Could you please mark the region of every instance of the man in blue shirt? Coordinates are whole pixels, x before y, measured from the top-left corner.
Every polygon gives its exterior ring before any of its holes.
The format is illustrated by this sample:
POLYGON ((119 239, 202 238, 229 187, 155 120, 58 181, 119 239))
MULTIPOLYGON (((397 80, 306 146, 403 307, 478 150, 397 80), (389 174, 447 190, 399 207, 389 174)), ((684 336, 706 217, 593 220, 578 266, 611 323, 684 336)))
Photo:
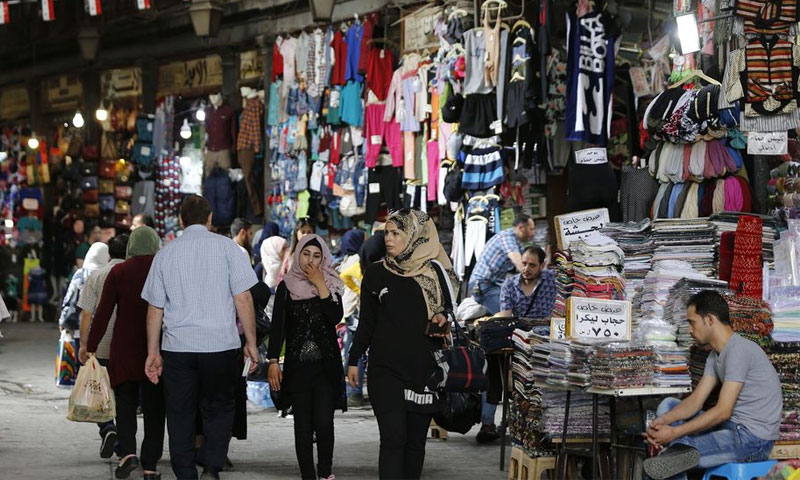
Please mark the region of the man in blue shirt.
POLYGON ((500 298, 500 313, 496 316, 507 316, 531 318, 549 318, 554 306, 556 294, 555 275, 552 270, 545 270, 545 251, 539 247, 532 246, 525 249, 521 257, 523 268, 521 273, 507 278, 501 289, 500 298))
POLYGON ((475 301, 483 306, 493 315, 497 314, 500 310, 500 290, 508 274, 514 272, 521 272, 523 269, 521 253, 523 249, 523 244, 531 241, 534 235, 535 227, 533 219, 529 215, 522 214, 516 217, 512 228, 504 230, 490 239, 486 244, 482 253, 470 277, 470 291, 475 301))

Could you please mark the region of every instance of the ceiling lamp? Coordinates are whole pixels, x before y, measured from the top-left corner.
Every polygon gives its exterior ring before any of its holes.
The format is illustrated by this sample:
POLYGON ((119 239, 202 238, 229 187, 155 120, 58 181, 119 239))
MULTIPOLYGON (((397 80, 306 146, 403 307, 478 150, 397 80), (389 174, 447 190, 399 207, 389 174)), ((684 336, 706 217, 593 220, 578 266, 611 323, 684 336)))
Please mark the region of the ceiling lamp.
POLYGON ((85 125, 84 119, 81 113, 78 110, 72 119, 72 123, 75 128, 81 128, 85 125))
POLYGON ((39 147, 39 143, 38 139, 34 136, 33 135, 28 139, 27 143, 28 147, 32 150, 37 150, 39 147))
POLYGON ((206 118, 206 115, 203 107, 201 105, 201 107, 197 109, 195 116, 198 121, 200 122, 204 122, 206 118))
POLYGON ((101 106, 96 110, 95 115, 96 119, 101 122, 104 122, 108 120, 108 112, 101 103, 101 106))
POLYGON ((332 16, 335 3, 335 0, 309 0, 313 20, 316 22, 329 22, 332 20, 332 16))
POLYGON ((189 12, 196 35, 200 37, 215 37, 218 32, 224 10, 220 2, 213 0, 193 0, 189 8, 189 12))
POLYGON ((699 33, 696 19, 694 14, 676 16, 677 32, 681 54, 685 55, 699 51, 700 49, 699 33))
POLYGON ((188 119, 184 119, 183 123, 180 130, 180 137, 186 140, 188 140, 192 135, 191 127, 189 126, 188 119))
POLYGON ((77 36, 81 55, 86 61, 95 61, 97 54, 99 48, 100 34, 96 27, 91 26, 87 26, 81 28, 77 36))

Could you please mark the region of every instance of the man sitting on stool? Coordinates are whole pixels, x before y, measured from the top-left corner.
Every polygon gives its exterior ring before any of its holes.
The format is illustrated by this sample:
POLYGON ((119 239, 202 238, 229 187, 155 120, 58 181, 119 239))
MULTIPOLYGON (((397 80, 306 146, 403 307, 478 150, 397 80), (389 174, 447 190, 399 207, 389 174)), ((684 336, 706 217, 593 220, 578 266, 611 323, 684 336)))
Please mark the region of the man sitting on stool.
POLYGON ((687 309, 690 334, 698 344, 711 346, 713 350, 707 358, 704 374, 696 389, 683 401, 668 397, 658 407, 658 417, 651 422, 646 434, 646 441, 655 447, 668 447, 655 457, 644 460, 644 470, 647 475, 656 480, 666 479, 682 474, 680 478, 686 478, 684 472, 695 467, 706 469, 728 463, 758 462, 769 458, 774 440, 778 439, 782 405, 781 385, 777 373, 764 352, 759 346, 733 332, 730 323, 728 306, 722 296, 714 291, 703 291, 690 298, 687 309), (714 389, 720 382, 722 386, 716 406, 704 412, 700 410, 714 389))

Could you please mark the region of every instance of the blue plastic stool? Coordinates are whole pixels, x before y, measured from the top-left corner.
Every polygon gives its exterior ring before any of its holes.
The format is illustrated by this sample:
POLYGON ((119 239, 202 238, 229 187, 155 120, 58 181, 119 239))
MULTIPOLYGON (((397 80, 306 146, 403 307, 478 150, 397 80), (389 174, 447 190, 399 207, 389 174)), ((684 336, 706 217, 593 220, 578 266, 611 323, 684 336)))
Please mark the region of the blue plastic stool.
POLYGON ((732 463, 724 464, 706 471, 702 480, 710 480, 712 476, 723 477, 729 480, 749 480, 764 476, 768 473, 772 466, 776 464, 777 460, 768 460, 768 461, 748 463, 732 463))

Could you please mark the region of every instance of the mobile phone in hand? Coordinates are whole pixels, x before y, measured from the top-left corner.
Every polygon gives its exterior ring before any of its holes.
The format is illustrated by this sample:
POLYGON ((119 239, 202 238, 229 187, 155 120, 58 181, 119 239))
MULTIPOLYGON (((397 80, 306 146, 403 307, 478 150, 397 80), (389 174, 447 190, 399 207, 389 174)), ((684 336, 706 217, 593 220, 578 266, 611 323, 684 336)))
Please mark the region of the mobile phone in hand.
POLYGON ((425 333, 428 335, 438 335, 445 334, 449 332, 449 322, 441 326, 437 323, 431 321, 427 324, 425 333))
POLYGON ((248 356, 245 360, 245 362, 244 367, 242 373, 242 377, 247 377, 249 373, 250 368, 252 364, 252 361, 248 356))

